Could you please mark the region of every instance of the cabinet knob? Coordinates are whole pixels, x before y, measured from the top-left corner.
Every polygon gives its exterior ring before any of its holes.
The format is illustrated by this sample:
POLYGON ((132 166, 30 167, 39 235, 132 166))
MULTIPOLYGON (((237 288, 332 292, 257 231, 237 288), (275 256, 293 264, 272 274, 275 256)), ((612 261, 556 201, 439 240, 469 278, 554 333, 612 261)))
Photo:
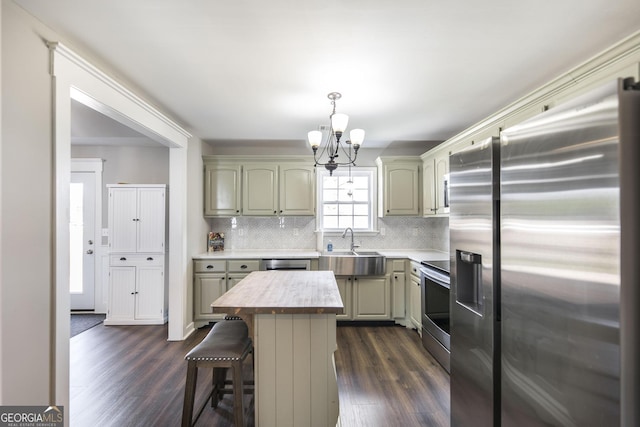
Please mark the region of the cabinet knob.
POLYGON ((120 261, 126 261, 126 257, 122 257, 121 256, 120 261))
POLYGON ((149 257, 148 256, 147 261, 153 261, 153 257, 149 257))
POLYGON ((209 269, 213 269, 214 268, 213 265, 207 265, 206 268, 209 269))
POLYGON ((241 268, 242 269, 246 269, 249 267, 246 265, 241 265, 240 269, 241 268))

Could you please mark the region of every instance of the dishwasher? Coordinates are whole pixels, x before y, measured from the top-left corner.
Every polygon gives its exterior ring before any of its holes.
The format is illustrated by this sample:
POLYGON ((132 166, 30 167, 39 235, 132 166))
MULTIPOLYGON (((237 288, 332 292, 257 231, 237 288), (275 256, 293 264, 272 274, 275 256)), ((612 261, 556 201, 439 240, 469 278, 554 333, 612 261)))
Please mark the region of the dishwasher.
POLYGON ((273 270, 310 270, 310 259, 262 259, 260 263, 260 270, 264 271, 273 270))

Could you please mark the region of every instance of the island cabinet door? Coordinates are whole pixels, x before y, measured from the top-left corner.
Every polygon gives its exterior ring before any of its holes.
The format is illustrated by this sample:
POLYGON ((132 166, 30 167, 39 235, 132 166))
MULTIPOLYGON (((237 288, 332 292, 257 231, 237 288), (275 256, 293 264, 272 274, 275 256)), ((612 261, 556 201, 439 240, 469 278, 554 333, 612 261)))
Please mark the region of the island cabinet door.
POLYGON ((387 320, 391 319, 390 286, 390 279, 386 277, 355 277, 353 286, 354 310, 354 318, 364 320, 387 320))
POLYGON ((334 353, 337 349, 336 338, 336 316, 332 314, 257 314, 254 318, 254 332, 256 425, 265 426, 314 426, 331 427, 336 426, 339 414, 339 399, 334 358, 334 353))

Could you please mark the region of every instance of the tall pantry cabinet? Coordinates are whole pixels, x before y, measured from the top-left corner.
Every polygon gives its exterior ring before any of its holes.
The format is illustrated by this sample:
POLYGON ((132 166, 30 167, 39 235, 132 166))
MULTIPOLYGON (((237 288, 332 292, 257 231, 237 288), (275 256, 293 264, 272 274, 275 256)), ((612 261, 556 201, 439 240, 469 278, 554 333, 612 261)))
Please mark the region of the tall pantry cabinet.
POLYGON ((167 193, 165 185, 137 184, 108 185, 109 259, 109 292, 107 316, 104 325, 161 324, 167 322, 167 297, 165 277, 165 248, 167 193))

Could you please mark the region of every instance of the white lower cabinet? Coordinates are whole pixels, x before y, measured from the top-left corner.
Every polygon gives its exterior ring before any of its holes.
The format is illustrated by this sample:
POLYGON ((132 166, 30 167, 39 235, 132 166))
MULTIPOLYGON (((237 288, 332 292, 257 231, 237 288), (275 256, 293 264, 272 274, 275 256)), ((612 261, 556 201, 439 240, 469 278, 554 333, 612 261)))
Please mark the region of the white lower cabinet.
POLYGON ((223 315, 211 313, 211 303, 225 293, 227 289, 226 273, 222 273, 196 273, 194 276, 194 315, 195 319, 221 319, 223 315))
POLYGON ((355 277, 353 284, 353 318, 357 320, 391 320, 390 281, 388 276, 375 277, 355 277))
POLYGON ((162 255, 139 255, 132 255, 112 256, 111 264, 109 268, 109 281, 110 289, 108 310, 104 325, 162 324, 167 321, 165 303, 164 259, 162 255))
POLYGON ((194 321, 197 327, 203 326, 209 322, 223 319, 225 314, 213 314, 211 311, 211 303, 233 287, 245 277, 253 271, 259 270, 259 260, 208 260, 194 260, 194 270, 193 309, 194 321))
POLYGON ((337 276, 336 280, 343 303, 345 313, 336 316, 337 320, 389 320, 392 318, 391 311, 391 289, 389 276, 337 276))
POLYGON ((418 330, 421 335, 422 320, 421 287, 419 272, 419 268, 417 263, 411 262, 411 270, 409 286, 410 286, 409 294, 410 300, 410 319, 412 326, 418 330))

